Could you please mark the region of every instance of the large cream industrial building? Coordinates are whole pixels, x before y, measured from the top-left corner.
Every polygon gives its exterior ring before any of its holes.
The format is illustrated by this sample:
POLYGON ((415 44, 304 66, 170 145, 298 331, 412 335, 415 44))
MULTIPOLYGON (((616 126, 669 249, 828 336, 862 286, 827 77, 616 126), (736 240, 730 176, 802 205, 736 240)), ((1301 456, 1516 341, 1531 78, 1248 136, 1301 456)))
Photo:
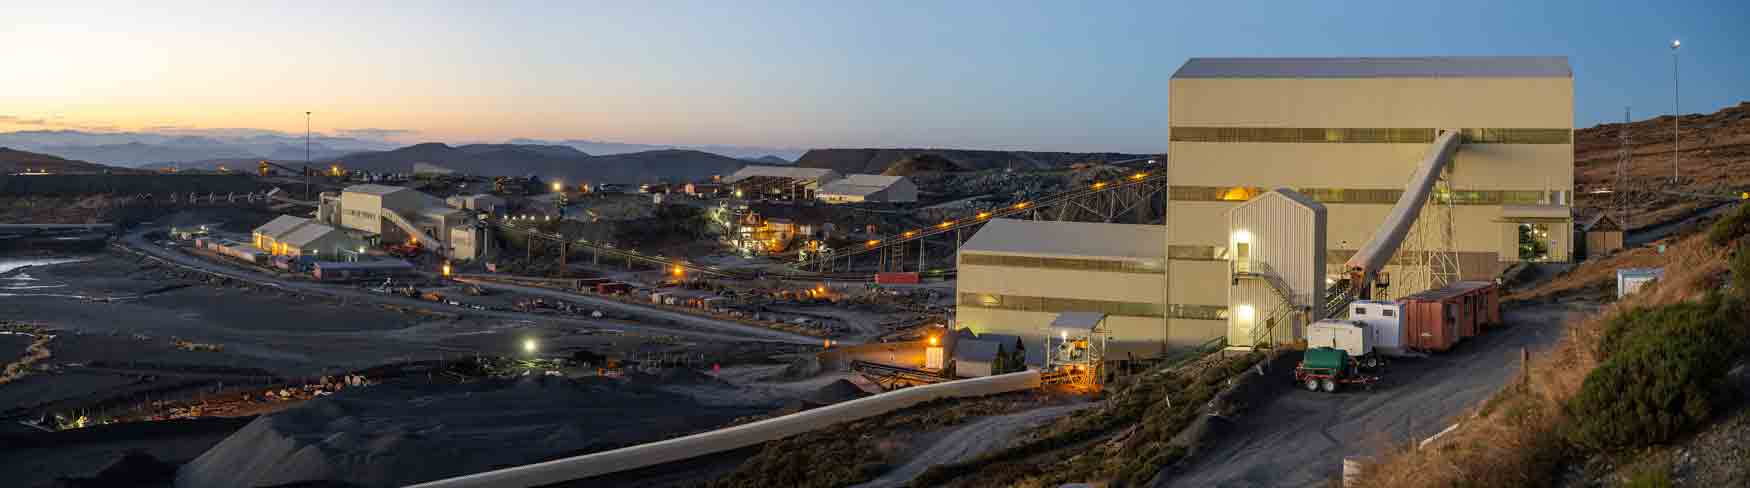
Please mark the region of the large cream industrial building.
MULTIPOLYGON (((1044 313, 1115 302, 1151 303, 1132 325, 1113 325, 1114 334, 1158 341, 1157 352, 1231 334, 1234 300, 1245 296, 1233 267, 1251 251, 1231 220, 1234 207, 1281 187, 1280 216, 1239 216, 1257 222, 1316 215, 1323 241, 1319 259, 1296 255, 1295 265, 1316 266, 1332 282, 1345 275, 1344 263, 1378 230, 1441 130, 1461 130, 1462 142, 1415 231, 1421 241, 1406 246, 1385 270, 1386 276, 1415 274, 1399 264, 1429 261, 1436 250, 1455 279, 1489 279, 1520 258, 1523 247, 1539 250, 1525 258, 1567 262, 1574 244, 1569 205, 1573 184, 1573 78, 1564 57, 1432 57, 1428 58, 1198 58, 1187 61, 1170 80, 1167 226, 1164 230, 1116 234, 1098 229, 1117 224, 1029 223, 1077 230, 1067 239, 1040 240, 1025 255, 1041 257, 1078 254, 1085 240, 1152 239, 1152 252, 1121 256, 1135 260, 1167 259, 1162 277, 1121 272, 1052 271, 980 265, 990 247, 979 241, 998 224, 989 224, 961 251, 957 321, 976 330, 1038 336, 1036 317, 989 312, 987 294, 1019 293, 1061 306, 1041 308, 1044 313), (1522 233, 1540 245, 1521 246, 1522 233), (1159 289, 1150 280, 1165 279, 1159 289)), ((1323 295, 1322 285, 1291 292, 1298 295, 1323 295)), ((1401 282, 1391 296, 1416 292, 1401 282)), ((1302 296, 1309 306, 1324 297, 1302 296)), ((1311 229, 1299 221, 1284 228, 1311 229)), ((1042 228, 1029 233, 1062 235, 1042 228)), ((1126 345, 1127 352, 1151 349, 1126 345)))
POLYGON ((372 234, 381 244, 409 242, 440 250, 439 254, 449 259, 468 260, 479 257, 482 231, 475 226, 473 216, 466 210, 450 207, 442 200, 409 188, 374 184, 351 185, 338 193, 323 193, 317 220, 345 228, 372 234))

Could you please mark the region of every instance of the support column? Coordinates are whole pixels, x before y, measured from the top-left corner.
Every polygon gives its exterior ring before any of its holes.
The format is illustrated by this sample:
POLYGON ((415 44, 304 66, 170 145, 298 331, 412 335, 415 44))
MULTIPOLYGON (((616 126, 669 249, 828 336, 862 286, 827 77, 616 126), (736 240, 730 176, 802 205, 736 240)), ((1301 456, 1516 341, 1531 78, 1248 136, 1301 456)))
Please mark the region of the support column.
POLYGON ((918 263, 917 271, 922 272, 927 268, 925 242, 927 238, 920 237, 918 240, 919 244, 918 263))

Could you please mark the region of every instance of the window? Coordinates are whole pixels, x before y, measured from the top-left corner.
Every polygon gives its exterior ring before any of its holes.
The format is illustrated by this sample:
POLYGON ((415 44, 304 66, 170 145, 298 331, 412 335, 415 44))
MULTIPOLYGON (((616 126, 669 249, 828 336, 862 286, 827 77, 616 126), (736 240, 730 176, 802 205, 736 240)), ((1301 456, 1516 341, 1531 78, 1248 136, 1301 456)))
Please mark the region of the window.
POLYGON ((1162 317, 1166 307, 1159 304, 1065 298, 971 293, 960 293, 957 298, 957 307, 1008 310, 1034 312, 1057 313, 1072 311, 1100 312, 1118 316, 1162 317))
POLYGON ((1355 315, 1366 315, 1366 309, 1362 307, 1354 307, 1352 314, 1355 315))
POLYGON ((968 265, 1054 269, 1085 271, 1153 274, 1162 272, 1162 268, 1158 260, 1142 260, 1128 261, 1070 258, 1058 258, 1023 256, 1010 256, 964 253, 960 255, 961 264, 968 265))
MULTIPOLYGON (((1436 129, 1432 128, 1287 128, 1265 127, 1169 127, 1169 140, 1176 142, 1310 143, 1395 143, 1428 144, 1434 142, 1436 129)), ((1461 131, 1462 142, 1469 144, 1567 144, 1572 142, 1571 129, 1499 128, 1469 128, 1461 131)))
POLYGON ((1387 317, 1392 317, 1395 315, 1395 311, 1391 309, 1382 309, 1382 316, 1387 317))

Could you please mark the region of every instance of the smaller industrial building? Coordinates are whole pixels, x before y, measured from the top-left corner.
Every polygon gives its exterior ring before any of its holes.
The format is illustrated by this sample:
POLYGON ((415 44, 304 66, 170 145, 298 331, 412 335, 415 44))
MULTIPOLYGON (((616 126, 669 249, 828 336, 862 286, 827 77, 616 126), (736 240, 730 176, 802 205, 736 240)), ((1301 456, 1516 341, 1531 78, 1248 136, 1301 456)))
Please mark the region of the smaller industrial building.
POLYGON ((357 252, 363 245, 362 239, 352 233, 303 217, 282 215, 253 230, 253 246, 276 256, 302 257, 307 256, 314 259, 341 256, 348 252, 357 252))
POLYGON ((1085 312, 1101 314, 1108 336, 1110 358, 1153 357, 1173 349, 1194 347, 1223 334, 1223 322, 1212 320, 1168 322, 1165 226, 992 219, 960 248, 957 258, 956 327, 968 328, 982 337, 994 334, 1013 335, 1026 344, 1027 364, 1043 364, 1047 351, 1042 347, 1054 321, 1063 313, 1085 312))
POLYGON ((449 207, 466 210, 470 210, 480 213, 501 216, 507 211, 505 199, 497 196, 488 194, 472 194, 470 195, 458 195, 447 198, 446 202, 449 207))
POLYGON ((916 202, 918 197, 918 188, 908 177, 864 174, 851 174, 821 187, 817 193, 817 198, 828 203, 883 202, 898 203, 916 202))
POLYGON ((759 196, 785 198, 794 200, 813 199, 817 193, 824 185, 842 178, 842 174, 830 169, 774 166, 749 165, 722 179, 722 183, 730 185, 743 196, 751 198, 759 196))
POLYGON ((1614 219, 1607 214, 1601 213, 1586 221, 1581 227, 1585 239, 1577 242, 1582 246, 1578 251, 1585 258, 1603 256, 1624 249, 1624 227, 1614 219))

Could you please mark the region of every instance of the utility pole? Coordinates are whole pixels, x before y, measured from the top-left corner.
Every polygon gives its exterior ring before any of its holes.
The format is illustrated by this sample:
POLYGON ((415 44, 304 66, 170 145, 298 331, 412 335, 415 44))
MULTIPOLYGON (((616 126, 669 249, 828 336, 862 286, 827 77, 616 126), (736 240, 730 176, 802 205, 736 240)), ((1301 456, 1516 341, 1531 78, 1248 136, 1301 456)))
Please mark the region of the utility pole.
POLYGON ((311 112, 306 110, 306 157, 304 166, 306 174, 306 196, 305 201, 312 201, 312 181, 314 176, 311 169, 310 146, 310 134, 311 136, 310 124, 311 112))
POLYGON ((1671 44, 1673 67, 1674 119, 1673 132, 1673 185, 1677 184, 1679 180, 1678 166, 1679 156, 1679 131, 1681 114, 1680 109, 1680 86, 1678 66, 1679 58, 1678 51, 1681 45, 1680 40, 1673 40, 1671 44))

